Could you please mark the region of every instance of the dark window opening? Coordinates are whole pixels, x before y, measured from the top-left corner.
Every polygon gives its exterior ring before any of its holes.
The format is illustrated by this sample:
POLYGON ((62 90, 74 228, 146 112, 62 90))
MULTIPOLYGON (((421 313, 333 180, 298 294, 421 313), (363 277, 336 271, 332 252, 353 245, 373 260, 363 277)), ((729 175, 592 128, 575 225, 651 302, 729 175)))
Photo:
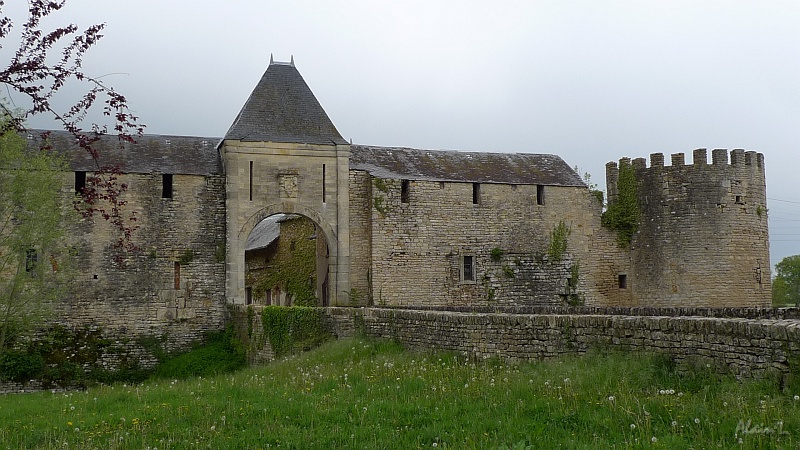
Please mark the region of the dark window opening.
POLYGON ((74 185, 76 194, 81 194, 86 186, 86 171, 75 171, 75 181, 74 185))
POLYGON ((542 185, 537 185, 537 205, 544 205, 545 203, 545 193, 544 186, 542 185))
POLYGON ((402 180, 401 189, 401 202, 404 203, 409 203, 410 184, 410 180, 402 180))
POLYGON ((291 240, 290 245, 290 251, 294 251, 296 247, 296 240, 291 240))
POLYGON ((35 269, 38 262, 38 252, 34 249, 26 249, 25 268, 26 272, 30 272, 35 269))
POLYGON ((245 292, 245 304, 247 305, 251 305, 252 303, 252 287, 246 287, 245 292))
POLYGON ((479 204, 480 202, 480 183, 473 183, 473 204, 479 204))
POLYGON ((326 166, 324 163, 322 166, 322 202, 326 204, 326 166))
POLYGON ((180 262, 174 262, 174 289, 179 291, 180 287, 181 278, 180 271, 181 267, 180 262))
POLYGON ((253 161, 249 161, 249 200, 252 201, 253 199, 253 161))
POLYGON ((627 287, 627 275, 625 274, 619 274, 618 277, 618 281, 619 289, 626 289, 627 287))
POLYGON ((462 277, 463 281, 475 281, 475 273, 474 260, 474 256, 463 256, 463 265, 462 270, 463 268, 462 277))
POLYGON ((735 198, 735 203, 740 204, 742 204, 743 203, 741 195, 736 195, 735 198))
POLYGON ((272 303, 272 291, 270 290, 266 290, 265 295, 265 305, 271 305, 272 303))
POLYGON ((439 187, 440 189, 444 189, 445 187, 445 182, 439 182, 439 187))
POLYGON ((173 174, 162 174, 162 198, 173 198, 173 174))

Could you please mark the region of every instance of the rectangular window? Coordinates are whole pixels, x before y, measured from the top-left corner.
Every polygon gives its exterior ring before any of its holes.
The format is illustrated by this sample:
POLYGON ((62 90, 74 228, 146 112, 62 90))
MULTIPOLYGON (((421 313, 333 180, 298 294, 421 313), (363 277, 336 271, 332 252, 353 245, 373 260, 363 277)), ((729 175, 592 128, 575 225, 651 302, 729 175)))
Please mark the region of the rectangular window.
POLYGON ((480 204, 480 183, 473 183, 473 193, 472 198, 473 196, 472 203, 475 204, 480 204))
POLYGON ((266 290, 265 295, 265 305, 271 305, 272 303, 272 291, 270 290, 266 290))
POLYGON ((76 194, 81 194, 86 186, 86 171, 75 171, 75 181, 74 185, 76 194))
POLYGON ((409 203, 410 181, 408 180, 402 180, 401 189, 401 202, 404 203, 409 203))
POLYGON ((627 289, 627 275, 625 274, 619 274, 618 277, 618 281, 619 289, 627 289))
POLYGON ((162 198, 173 198, 173 174, 162 174, 162 198))
POLYGON ((544 205, 545 203, 545 193, 544 186, 542 185, 537 185, 537 205, 544 205))
POLYGON ((247 305, 251 305, 252 303, 252 287, 246 287, 245 292, 245 304, 247 305))
POLYGON ((253 199, 253 161, 249 161, 249 200, 252 201, 253 199))
POLYGON ((463 255, 462 258, 462 282, 475 282, 475 263, 474 256, 470 255, 463 255))
POLYGON ((180 267, 180 262, 174 262, 174 289, 179 291, 180 287, 181 277, 180 273, 181 265, 180 267))
POLYGON ((326 166, 324 163, 322 166, 322 202, 326 204, 326 166))

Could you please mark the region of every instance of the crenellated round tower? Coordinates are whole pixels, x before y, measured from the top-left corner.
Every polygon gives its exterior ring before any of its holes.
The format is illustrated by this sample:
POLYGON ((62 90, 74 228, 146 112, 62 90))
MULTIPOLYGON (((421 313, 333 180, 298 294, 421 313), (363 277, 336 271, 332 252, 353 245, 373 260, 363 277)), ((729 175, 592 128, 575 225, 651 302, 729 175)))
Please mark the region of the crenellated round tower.
POLYGON ((670 166, 664 165, 664 155, 660 153, 651 154, 649 168, 644 158, 621 159, 619 166, 612 162, 607 164, 607 185, 609 204, 618 198, 619 167, 629 164, 635 173, 640 222, 630 246, 631 267, 626 286, 637 303, 643 306, 696 306, 715 307, 738 306, 769 306, 771 302, 770 268, 764 156, 760 153, 735 149, 729 152, 725 149, 713 149, 711 165, 707 160, 707 149, 696 149, 693 153, 693 164, 686 164, 684 153, 672 154, 670 166))

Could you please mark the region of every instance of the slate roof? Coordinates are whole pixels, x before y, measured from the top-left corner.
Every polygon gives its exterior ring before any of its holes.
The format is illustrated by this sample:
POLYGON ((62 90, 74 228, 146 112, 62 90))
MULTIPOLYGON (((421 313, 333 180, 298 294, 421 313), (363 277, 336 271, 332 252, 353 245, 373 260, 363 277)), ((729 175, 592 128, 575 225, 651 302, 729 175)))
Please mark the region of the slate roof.
POLYGON ((348 144, 341 136, 300 74, 293 64, 271 62, 267 69, 223 139, 230 140, 320 144, 348 144))
MULTIPOLYGON (((117 136, 104 136, 101 141, 95 144, 100 156, 100 165, 119 165, 123 173, 163 173, 201 175, 223 175, 222 163, 215 145, 220 138, 159 135, 142 135, 135 144, 124 143, 121 148, 117 136)), ((98 168, 86 151, 76 146, 71 135, 63 131, 50 131, 50 139, 54 150, 67 155, 71 169, 75 171, 93 171, 98 168)), ((30 133, 29 143, 38 145, 41 130, 34 130, 30 133)))
POLYGON ((265 218, 255 226, 248 237, 245 246, 245 251, 259 250, 268 246, 280 236, 280 223, 286 216, 283 214, 275 214, 275 215, 265 218))
POLYGON ((385 178, 433 181, 467 182, 513 184, 527 184, 586 187, 580 176, 562 159, 556 155, 540 154, 467 152, 432 150, 423 150, 407 148, 351 145, 350 169, 363 170, 376 177, 385 178))

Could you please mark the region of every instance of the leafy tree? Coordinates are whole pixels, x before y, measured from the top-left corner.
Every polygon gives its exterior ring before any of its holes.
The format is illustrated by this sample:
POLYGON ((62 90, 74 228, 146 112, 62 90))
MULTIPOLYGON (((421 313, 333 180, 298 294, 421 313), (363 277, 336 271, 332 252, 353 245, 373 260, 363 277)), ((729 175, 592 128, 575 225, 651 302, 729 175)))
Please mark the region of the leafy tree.
MULTIPOLYGON (((0 136, 0 357, 9 343, 19 334, 32 329, 35 322, 44 318, 50 302, 55 299, 63 284, 66 267, 62 240, 64 233, 62 217, 62 203, 59 192, 64 182, 65 161, 48 150, 34 149, 28 151, 26 141, 14 131, 8 131, 0 136)), ((66 208, 69 213, 74 211, 70 208, 66 208)))
POLYGON ((783 305, 794 304, 800 307, 800 254, 783 258, 775 267, 776 273, 772 283, 773 301, 773 305, 783 305))
MULTIPOLYGON (((96 170, 87 178, 81 201, 74 204, 86 218, 98 215, 112 223, 119 231, 118 247, 133 249, 130 236, 135 227, 133 214, 125 214, 122 194, 128 187, 116 181, 120 172, 118 167, 100 164, 96 143, 106 135, 116 135, 120 145, 134 141, 143 131, 143 127, 129 110, 126 98, 98 78, 89 76, 82 71, 83 56, 102 36, 103 24, 92 25, 82 31, 73 23, 51 29, 43 29, 42 20, 49 21, 64 5, 67 0, 28 0, 28 15, 18 30, 19 42, 9 62, 4 68, 0 64, 0 83, 6 87, 12 97, 15 92, 25 104, 22 114, 12 114, 5 105, 0 106, 11 120, 4 120, 0 134, 13 130, 28 133, 24 121, 38 115, 50 115, 73 138, 74 144, 86 151, 96 163, 96 170), (85 86, 86 93, 64 109, 57 108, 53 102, 66 84, 85 86), (85 129, 84 120, 97 108, 111 123, 103 126, 93 122, 85 129)), ((0 48, 8 48, 7 41, 15 39, 11 31, 15 29, 15 20, 3 12, 4 1, 0 0, 0 48)), ((45 132, 43 142, 47 141, 45 132)))

